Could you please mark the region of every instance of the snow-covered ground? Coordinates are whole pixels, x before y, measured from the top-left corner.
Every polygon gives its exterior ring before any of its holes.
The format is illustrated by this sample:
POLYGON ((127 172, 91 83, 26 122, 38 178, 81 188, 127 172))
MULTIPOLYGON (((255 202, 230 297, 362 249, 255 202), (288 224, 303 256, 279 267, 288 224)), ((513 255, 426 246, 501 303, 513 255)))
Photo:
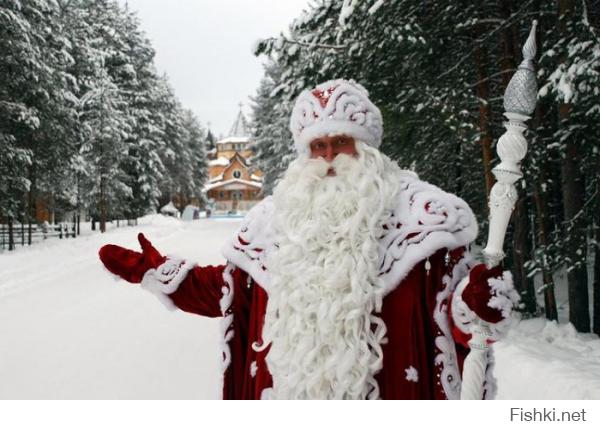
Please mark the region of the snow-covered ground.
POLYGON ((193 259, 203 264, 217 264, 224 260, 218 255, 223 239, 238 226, 240 220, 204 220, 185 222, 160 216, 153 216, 141 220, 139 226, 113 229, 104 234, 94 234, 68 240, 51 239, 26 249, 0 255, 0 398, 61 398, 74 399, 117 398, 164 399, 181 398, 219 398, 218 321, 179 312, 169 312, 153 296, 131 284, 116 279, 103 268, 97 257, 98 248, 105 243, 113 243, 139 250, 136 238, 137 231, 143 231, 161 252, 193 259))
MULTIPOLYGON (((218 341, 218 321, 179 312, 169 312, 152 296, 133 285, 117 281, 103 269, 97 257, 97 249, 107 242, 137 249, 136 233, 142 230, 161 252, 193 259, 202 264, 217 264, 224 261, 219 253, 223 241, 239 226, 239 220, 213 219, 185 222, 160 216, 148 216, 138 226, 112 229, 105 234, 89 234, 70 240, 49 239, 44 243, 10 253, 0 254, 0 399, 94 399, 98 398, 119 399, 197 399, 218 398, 220 387, 218 341)), ((505 340, 495 345, 498 399, 600 399, 600 340, 595 336, 578 334, 568 325, 558 325, 538 319, 520 322, 505 340)))
POLYGON ((578 334, 571 324, 559 324, 539 318, 522 321, 508 333, 506 338, 494 346, 496 361, 495 375, 498 381, 497 399, 600 399, 600 338, 591 334, 578 334))

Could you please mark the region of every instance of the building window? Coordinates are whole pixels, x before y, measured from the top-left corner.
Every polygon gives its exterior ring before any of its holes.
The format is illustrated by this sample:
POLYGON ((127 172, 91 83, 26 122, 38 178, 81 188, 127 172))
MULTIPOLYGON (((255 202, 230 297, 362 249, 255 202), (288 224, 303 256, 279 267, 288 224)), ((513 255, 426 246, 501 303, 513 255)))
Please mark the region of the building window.
POLYGON ((243 196, 241 191, 233 191, 232 194, 232 199, 235 200, 242 200, 243 196))
POLYGON ((225 194, 223 191, 219 191, 219 198, 223 199, 225 194))
POLYGON ((241 176, 241 172, 238 170, 234 170, 233 173, 233 177, 237 179, 239 179, 241 176))

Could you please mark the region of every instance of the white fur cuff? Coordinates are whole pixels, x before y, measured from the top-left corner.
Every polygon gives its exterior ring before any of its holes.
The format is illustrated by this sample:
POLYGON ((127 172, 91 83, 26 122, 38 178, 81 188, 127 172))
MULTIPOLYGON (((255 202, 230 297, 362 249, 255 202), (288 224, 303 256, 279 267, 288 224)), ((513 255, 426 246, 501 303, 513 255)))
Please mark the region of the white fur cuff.
POLYGON ((184 260, 176 258, 169 257, 166 261, 156 269, 151 269, 146 272, 141 283, 141 287, 154 294, 168 309, 172 310, 177 309, 168 295, 175 292, 188 273, 195 265, 184 260))

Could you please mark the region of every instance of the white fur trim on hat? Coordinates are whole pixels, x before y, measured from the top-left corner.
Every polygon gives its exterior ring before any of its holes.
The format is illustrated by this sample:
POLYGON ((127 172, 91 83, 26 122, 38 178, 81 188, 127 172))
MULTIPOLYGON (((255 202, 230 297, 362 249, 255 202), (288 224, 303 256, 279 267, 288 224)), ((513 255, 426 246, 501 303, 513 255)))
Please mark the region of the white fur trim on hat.
POLYGON ((351 136, 376 148, 380 146, 383 129, 383 123, 380 111, 369 99, 367 90, 359 84, 352 80, 337 79, 323 83, 311 90, 305 90, 299 96, 292 111, 290 122, 290 128, 298 154, 308 154, 310 142, 319 137, 342 134, 351 136))

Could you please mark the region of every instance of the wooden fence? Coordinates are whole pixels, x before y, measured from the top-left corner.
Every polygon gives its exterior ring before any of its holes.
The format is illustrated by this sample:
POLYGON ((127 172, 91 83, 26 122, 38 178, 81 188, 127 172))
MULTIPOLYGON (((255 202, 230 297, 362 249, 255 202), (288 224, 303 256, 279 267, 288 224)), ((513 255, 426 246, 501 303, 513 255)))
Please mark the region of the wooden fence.
MULTIPOLYGON (((31 244, 38 243, 50 237, 67 238, 74 238, 76 234, 75 226, 71 223, 59 223, 57 224, 44 224, 40 225, 34 224, 31 225, 31 244)), ((12 228, 13 230, 13 249, 30 244, 29 239, 29 226, 26 224, 15 223, 12 228)), ((0 251, 9 250, 11 247, 9 229, 8 224, 0 224, 0 251)))

